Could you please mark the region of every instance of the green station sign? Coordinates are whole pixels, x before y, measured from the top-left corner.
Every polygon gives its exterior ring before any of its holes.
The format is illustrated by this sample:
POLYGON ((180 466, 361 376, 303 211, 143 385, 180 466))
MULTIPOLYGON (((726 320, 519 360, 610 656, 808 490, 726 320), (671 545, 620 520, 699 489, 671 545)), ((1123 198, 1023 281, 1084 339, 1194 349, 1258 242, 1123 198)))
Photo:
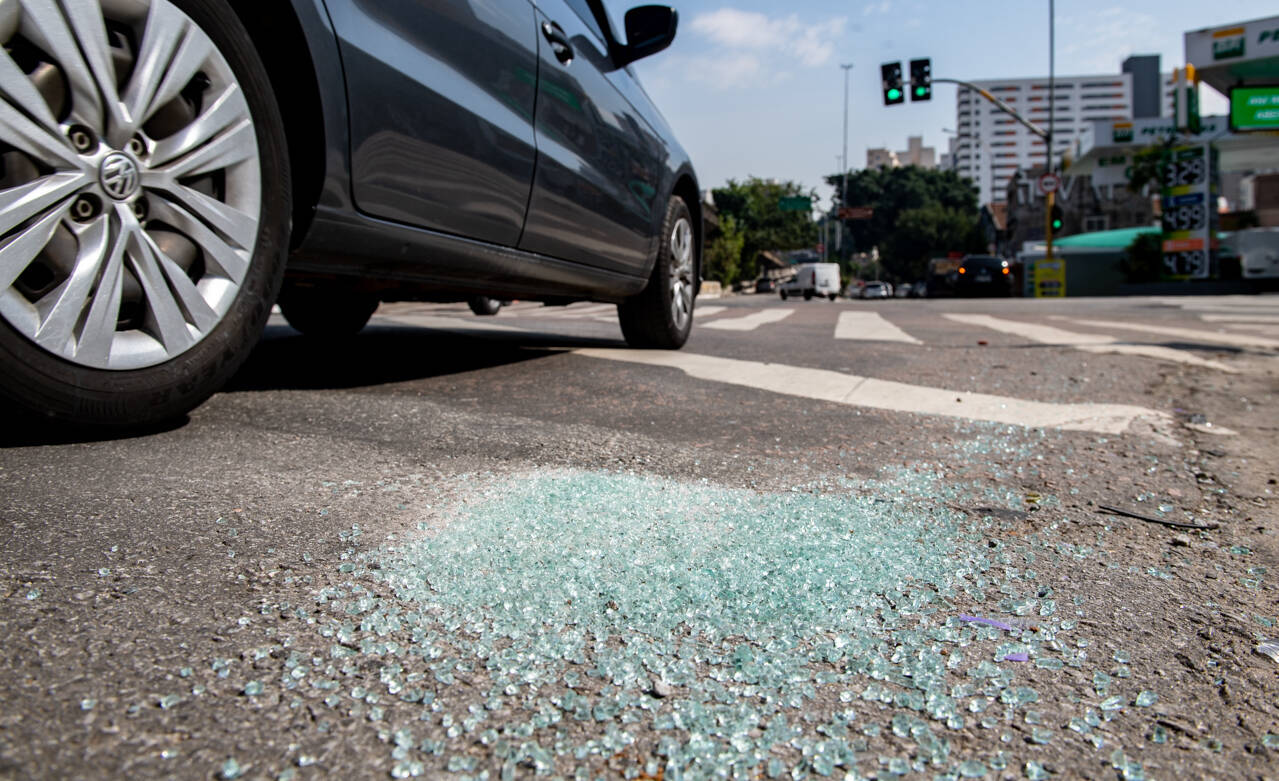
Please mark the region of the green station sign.
POLYGON ((1240 131, 1279 130, 1279 85, 1235 87, 1230 90, 1230 123, 1232 130, 1240 131))

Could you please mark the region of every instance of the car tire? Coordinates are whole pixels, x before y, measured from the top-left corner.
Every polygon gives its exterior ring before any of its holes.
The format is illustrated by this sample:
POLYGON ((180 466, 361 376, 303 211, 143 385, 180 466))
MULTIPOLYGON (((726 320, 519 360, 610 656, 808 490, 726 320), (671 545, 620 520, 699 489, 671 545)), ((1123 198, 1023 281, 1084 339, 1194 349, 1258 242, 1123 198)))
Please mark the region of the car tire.
POLYGON ((832 302, 836 301, 837 297, 837 295, 833 293, 829 294, 828 295, 828 300, 832 302))
POLYGON ((811 301, 814 296, 814 292, 810 290, 806 290, 803 294, 804 301, 811 301))
POLYGON ((263 66, 244 27, 223 0, 170 0, 170 4, 114 3, 102 18, 72 25, 61 15, 40 20, 68 48, 33 46, 26 37, 35 26, 12 3, 0 27, 1 42, 33 53, 54 82, 52 89, 8 99, 26 101, 23 110, 38 121, 22 131, 9 124, 0 133, 5 151, 3 188, 40 187, 50 198, 0 215, 1 232, 15 234, 0 252, 16 247, 18 235, 31 249, 8 261, 19 265, 0 285, 0 397, 52 424, 117 428, 152 425, 178 417, 204 401, 240 367, 262 332, 283 277, 291 207, 289 162, 280 114, 263 66), (101 45, 110 46, 109 58, 137 56, 126 35, 81 43, 77 35, 130 28, 138 42, 152 20, 157 30, 186 29, 183 53, 198 52, 202 59, 169 55, 148 100, 123 116, 142 118, 135 127, 112 124, 99 91, 71 88, 60 60, 101 45), (218 125, 210 127, 195 109, 223 99, 218 125), (48 122, 74 111, 77 123, 66 129, 48 122))
POLYGON ((783 301, 787 300, 788 296, 787 291, 783 290, 779 292, 780 298, 783 301))
POLYGON ((500 310, 503 304, 501 300, 496 299, 486 296, 475 296, 468 299, 468 306, 475 315, 480 316, 495 316, 500 310))
POLYGON ((628 345, 635 348, 678 349, 686 342, 692 327, 697 269, 697 258, 691 214, 684 200, 678 196, 672 196, 667 206, 655 265, 646 288, 618 305, 618 315, 622 331, 628 345))
POLYGON ((280 293, 278 301, 281 311, 289 325, 306 336, 324 339, 333 339, 353 336, 365 326, 380 304, 377 297, 367 293, 351 291, 332 286, 308 286, 286 285, 280 293))

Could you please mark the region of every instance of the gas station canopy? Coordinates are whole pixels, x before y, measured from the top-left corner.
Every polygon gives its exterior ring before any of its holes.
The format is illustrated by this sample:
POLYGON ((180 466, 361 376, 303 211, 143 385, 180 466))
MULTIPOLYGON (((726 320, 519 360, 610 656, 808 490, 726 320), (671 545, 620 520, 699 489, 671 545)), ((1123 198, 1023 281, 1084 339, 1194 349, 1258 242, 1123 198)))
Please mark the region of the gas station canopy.
POLYGON ((1250 85, 1265 85, 1279 83, 1279 16, 1184 33, 1185 61, 1194 67, 1199 80, 1228 96, 1232 87, 1250 85))

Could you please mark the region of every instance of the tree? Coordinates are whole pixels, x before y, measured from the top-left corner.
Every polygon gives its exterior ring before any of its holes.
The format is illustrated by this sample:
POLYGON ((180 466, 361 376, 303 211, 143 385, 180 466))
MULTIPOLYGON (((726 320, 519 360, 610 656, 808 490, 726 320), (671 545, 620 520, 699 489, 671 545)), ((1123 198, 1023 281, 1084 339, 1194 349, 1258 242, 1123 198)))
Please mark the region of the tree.
POLYGON ((705 252, 704 276, 709 279, 716 280, 729 287, 739 278, 741 258, 745 239, 744 233, 732 215, 725 214, 721 216, 719 233, 710 243, 705 252))
MULTIPOLYGON (((951 171, 909 166, 898 168, 865 169, 849 173, 846 204, 852 206, 870 206, 874 208, 872 219, 852 221, 848 223, 858 249, 867 250, 879 244, 894 232, 897 219, 903 211, 921 208, 933 204, 977 217, 977 192, 974 186, 951 171)), ((825 176, 826 182, 840 192, 843 180, 842 173, 825 176)))
POLYGON ((757 275, 757 256, 761 251, 798 249, 813 246, 816 241, 816 226, 809 211, 782 211, 779 204, 782 198, 795 196, 815 198, 815 190, 805 190, 800 182, 778 182, 752 177, 744 181, 729 180, 725 187, 713 189, 714 200, 721 217, 731 216, 743 235, 740 271, 742 277, 752 278, 757 275))
MULTIPOLYGON (((978 213, 977 192, 975 187, 952 171, 907 166, 900 168, 865 169, 848 174, 846 204, 852 206, 871 206, 874 210, 871 219, 846 221, 856 249, 862 251, 879 246, 884 269, 900 280, 920 279, 923 275, 919 264, 926 268, 927 258, 937 253, 982 248, 979 239, 974 244, 978 213), (909 227, 902 219, 909 214, 909 227)), ((826 176, 826 181, 839 192, 843 185, 843 174, 826 176)))
POLYGON ((1155 282, 1159 281, 1164 272, 1162 249, 1162 234, 1154 232, 1139 234, 1125 250, 1119 262, 1119 268, 1124 274, 1127 282, 1134 283, 1155 282))
POLYGON ((935 204, 930 204, 922 208, 906 210, 899 215, 893 233, 884 241, 882 256, 884 269, 894 278, 904 281, 923 279, 926 275, 930 258, 947 251, 981 251, 983 247, 977 224, 969 213, 935 204))

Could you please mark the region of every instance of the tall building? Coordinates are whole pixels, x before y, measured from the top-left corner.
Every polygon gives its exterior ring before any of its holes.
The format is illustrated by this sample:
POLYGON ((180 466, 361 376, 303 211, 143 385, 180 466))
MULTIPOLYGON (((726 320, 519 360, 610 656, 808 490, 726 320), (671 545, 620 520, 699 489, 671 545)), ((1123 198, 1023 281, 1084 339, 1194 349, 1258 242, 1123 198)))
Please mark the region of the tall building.
POLYGON ((1163 104, 1162 95, 1164 91, 1162 87, 1163 78, 1160 69, 1160 55, 1133 55, 1124 60, 1121 67, 1122 72, 1132 76, 1133 101, 1132 118, 1137 119, 1161 117, 1163 104))
POLYGON ((867 169, 892 168, 900 167, 901 164, 896 154, 892 151, 886 148, 868 148, 866 165, 867 169))
MULTIPOLYGON (((957 137, 951 160, 954 170, 979 187, 980 203, 1005 202, 1008 180, 1019 170, 1045 167, 1045 142, 1018 122, 972 91, 961 87, 957 95, 957 137)), ((1152 82, 1146 72, 1149 63, 1146 58, 1134 57, 1128 62, 1138 61, 1133 72, 1105 75, 1056 77, 1053 131, 1054 160, 1059 162, 1089 120, 1130 120, 1134 115, 1134 78, 1140 89, 1142 111, 1149 111, 1151 90, 1155 101, 1162 103, 1164 115, 1171 116, 1171 94, 1165 90, 1170 76, 1162 74, 1152 82)), ((1049 94, 1047 78, 973 81, 1010 106, 1022 116, 1044 129, 1048 128, 1049 94)))
POLYGON ((894 168, 913 165, 925 168, 936 168, 936 155, 934 147, 923 147, 923 136, 910 136, 907 140, 907 149, 894 152, 886 148, 867 148, 867 169, 874 169, 886 167, 894 168))

